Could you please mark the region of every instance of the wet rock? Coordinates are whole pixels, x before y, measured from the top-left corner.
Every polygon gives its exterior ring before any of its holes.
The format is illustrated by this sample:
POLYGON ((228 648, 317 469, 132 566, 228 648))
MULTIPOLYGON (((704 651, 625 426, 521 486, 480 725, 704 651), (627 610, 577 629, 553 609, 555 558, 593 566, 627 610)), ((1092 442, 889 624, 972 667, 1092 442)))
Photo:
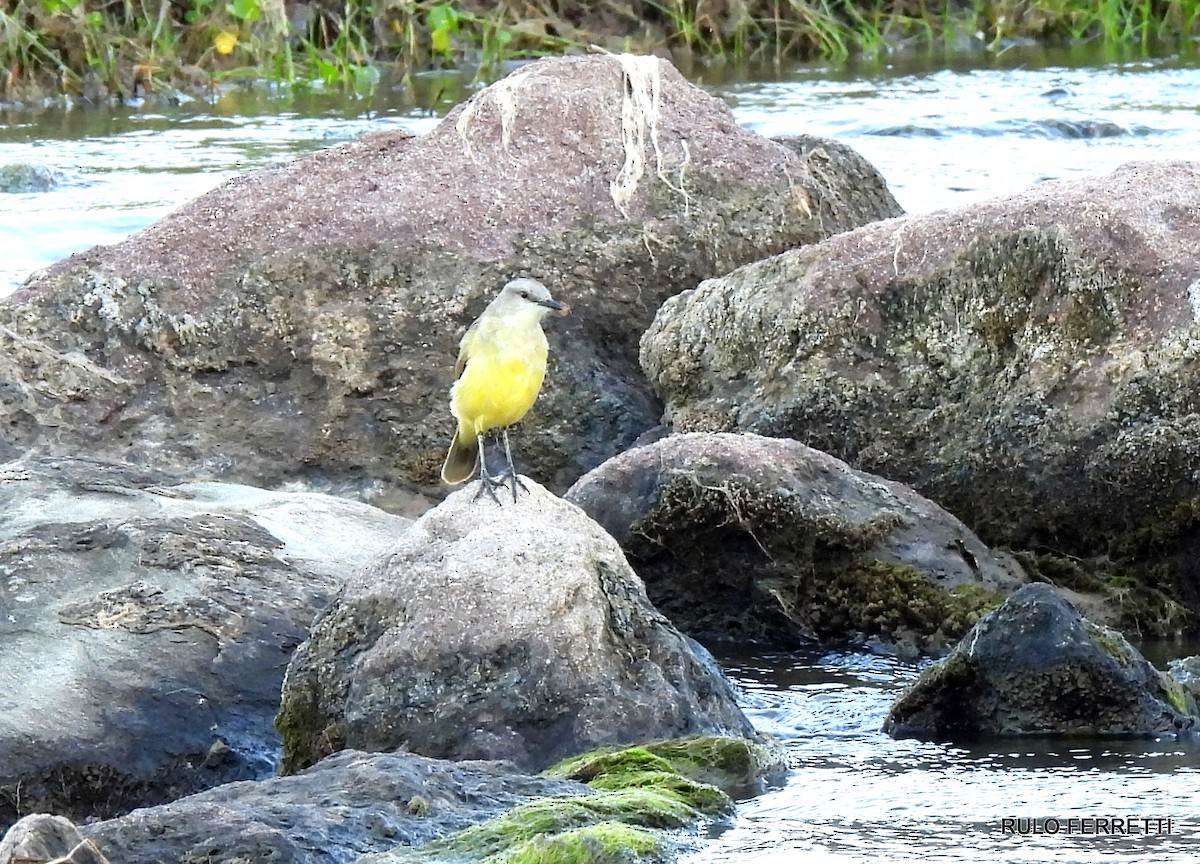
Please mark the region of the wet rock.
POLYGON ((116 819, 81 826, 81 831, 114 861, 123 864, 170 864, 268 862, 275 864, 343 864, 367 853, 399 846, 417 846, 498 816, 519 805, 551 795, 587 795, 591 791, 581 783, 525 775, 502 763, 467 762, 453 763, 402 753, 377 755, 345 750, 294 776, 232 783, 163 805, 138 810, 116 819))
POLYGON ((699 638, 793 647, 814 640, 841 640, 858 636, 881 637, 892 644, 929 650, 952 644, 979 616, 1025 580, 1019 566, 1008 557, 995 555, 955 517, 903 486, 849 468, 845 463, 795 441, 729 433, 674 435, 623 453, 581 478, 565 495, 619 540, 645 585, 650 600, 681 629, 699 638))
POLYGON ((1087 621, 1050 585, 1035 582, 1014 593, 1000 608, 982 618, 942 662, 923 671, 918 679, 891 707, 883 729, 893 736, 944 739, 1015 735, 1152 735, 1192 730, 1198 721, 1195 701, 1180 685, 1146 661, 1119 632, 1087 621))
POLYGON ((0 841, 0 864, 110 864, 91 840, 85 840, 75 825, 65 818, 48 814, 33 814, 22 819, 12 826, 0 841))
POLYGON ((344 747, 376 751, 402 747, 436 758, 505 758, 526 769, 540 769, 564 757, 597 747, 706 731, 745 737, 755 733, 736 705, 732 688, 703 649, 683 636, 651 606, 616 542, 582 512, 527 479, 531 492, 501 505, 485 497, 475 500, 477 484, 469 485, 420 518, 393 549, 349 581, 330 608, 323 613, 288 667, 277 725, 284 738, 284 771, 294 771, 344 747))
POLYGON ((1168 662, 1167 672, 1194 700, 1200 700, 1200 654, 1187 657, 1175 659, 1168 662))
POLYGON ((316 616, 349 573, 394 540, 409 523, 368 506, 319 495, 273 492, 220 483, 182 483, 160 472, 84 459, 26 459, 0 466, 0 688, 0 827, 11 825, 21 814, 44 810, 78 819, 111 816, 137 806, 162 802, 208 786, 273 773, 280 743, 272 725, 286 663, 316 616))
POLYGON ((641 361, 667 406, 668 419, 681 431, 745 431, 800 440, 864 470, 906 483, 951 511, 993 545, 1059 551, 1065 559, 1110 554, 1129 588, 1127 562, 1140 562, 1142 583, 1167 592, 1155 608, 1137 607, 1137 624, 1152 632, 1175 633, 1200 606, 1195 502, 1200 496, 1200 391, 1197 326, 1200 315, 1200 163, 1159 162, 1128 165, 1105 177, 1046 183, 1022 194, 953 210, 879 222, 746 267, 666 301, 643 340, 641 361))
POLYGON ((60 173, 44 166, 22 163, 7 163, 0 166, 0 194, 22 194, 46 192, 61 184, 64 178, 60 173))
POLYGON ((842 177, 822 151, 802 155, 736 126, 727 107, 656 58, 594 55, 538 61, 480 92, 425 136, 388 131, 231 181, 121 243, 68 258, 35 277, 0 305, 0 418, 6 433, 0 459, 28 452, 81 452, 270 487, 292 479, 385 502, 398 488, 438 490, 438 471, 453 428, 447 404, 459 337, 504 281, 515 275, 537 276, 574 308, 571 317, 550 322, 551 367, 543 394, 517 443, 525 468, 561 489, 658 422, 662 409, 637 365, 637 340, 663 299, 710 276, 883 215, 853 189, 863 177, 842 177))

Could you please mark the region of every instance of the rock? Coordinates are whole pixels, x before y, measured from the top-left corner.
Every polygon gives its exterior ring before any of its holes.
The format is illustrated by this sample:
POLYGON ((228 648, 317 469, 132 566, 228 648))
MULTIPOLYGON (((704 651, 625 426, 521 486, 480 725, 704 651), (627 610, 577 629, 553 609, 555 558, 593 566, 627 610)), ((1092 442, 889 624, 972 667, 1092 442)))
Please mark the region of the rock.
POLYGON ((269 487, 292 481, 388 504, 392 496, 418 488, 439 496, 438 471, 453 428, 447 404, 459 337, 504 282, 515 274, 538 277, 575 311, 549 324, 551 366, 542 396, 516 442, 523 467, 559 490, 627 445, 660 419, 661 407, 637 365, 637 341, 663 299, 714 274, 884 215, 853 189, 864 177, 840 178, 825 150, 802 156, 736 125, 728 108, 657 58, 593 55, 537 61, 483 90, 423 136, 384 132, 233 180, 120 243, 70 257, 32 278, 0 306, 0 422, 6 430, 0 460, 31 452, 77 452, 269 487))
POLYGON ((645 585, 649 598, 677 627, 698 638, 790 648, 815 640, 840 640, 863 635, 925 650, 949 647, 979 616, 1025 580, 1020 567, 1009 558, 993 554, 972 532, 947 512, 903 486, 852 469, 839 460, 794 441, 728 433, 674 435, 621 454, 578 480, 566 495, 619 541, 645 585))
POLYGON ((1182 658, 1178 658, 1168 662, 1167 674, 1188 694, 1195 700, 1200 701, 1200 655, 1195 655, 1182 658))
POLYGON ((929 668, 892 704, 883 729, 895 737, 946 739, 1017 735, 1159 735, 1194 729, 1198 720, 1195 700, 1167 675, 1155 669, 1118 632, 1083 619, 1049 584, 1033 583, 1014 593, 1000 608, 982 618, 942 662, 929 668))
POLYGON ((477 481, 422 516, 389 552, 349 581, 288 665, 277 724, 284 738, 284 771, 295 771, 345 747, 379 752, 402 747, 427 756, 453 759, 504 758, 532 771, 592 748, 704 732, 750 737, 755 733, 736 705, 732 688, 703 649, 686 638, 652 607, 615 541, 579 510, 526 479, 531 492, 500 506, 485 496, 476 501, 477 481))
POLYGON ((687 836, 682 829, 695 829, 704 821, 731 816, 734 806, 730 794, 700 777, 741 775, 749 763, 757 774, 778 768, 775 757, 757 745, 738 739, 702 737, 585 754, 548 769, 545 775, 581 781, 594 793, 585 797, 577 794, 558 795, 519 806, 495 820, 417 847, 398 847, 362 858, 357 864, 458 864, 501 861, 577 862, 608 862, 673 861, 687 836))
POLYGON ((523 775, 504 763, 449 763, 404 753, 370 754, 347 750, 331 756, 310 769, 292 776, 232 783, 156 807, 141 809, 115 819, 85 825, 80 829, 115 861, 124 864, 184 864, 188 862, 271 862, 275 864, 339 864, 395 846, 417 846, 504 814, 515 806, 550 796, 583 795, 591 791, 581 783, 523 775))
POLYGON ((92 841, 84 839, 74 824, 60 816, 40 813, 24 817, 11 827, 0 841, 0 864, 110 864, 92 841))
POLYGON ((1127 588, 1130 562, 1141 562, 1144 582, 1164 586, 1169 596, 1137 618, 1154 632, 1174 633, 1200 605, 1195 502, 1200 495, 1200 364, 1196 363, 1200 309, 1200 162, 1157 162, 1126 165, 1108 176, 1047 183, 1009 198, 869 225, 743 268, 666 301, 643 339, 641 359, 678 431, 744 431, 798 439, 862 469, 905 483, 953 512, 990 544, 1061 552, 1064 560, 1107 554, 1120 558, 1127 588))
POLYGON ((277 493, 219 483, 181 483, 157 471, 65 458, 29 459, 0 466, 0 688, 0 829, 31 811, 47 810, 76 819, 111 816, 136 806, 157 803, 215 784, 271 774, 277 766, 279 740, 272 726, 287 660, 347 574, 391 543, 409 523, 369 506, 313 494, 277 493))
POLYGON ((62 184, 65 179, 59 172, 41 165, 21 163, 0 164, 0 194, 25 194, 46 192, 62 184))
POLYGON ((811 174, 823 180, 819 193, 815 196, 814 209, 821 214, 822 222, 831 235, 854 229, 866 223, 904 215, 903 210, 892 194, 880 172, 860 154, 843 142, 812 135, 788 135, 771 138, 804 158, 811 174))

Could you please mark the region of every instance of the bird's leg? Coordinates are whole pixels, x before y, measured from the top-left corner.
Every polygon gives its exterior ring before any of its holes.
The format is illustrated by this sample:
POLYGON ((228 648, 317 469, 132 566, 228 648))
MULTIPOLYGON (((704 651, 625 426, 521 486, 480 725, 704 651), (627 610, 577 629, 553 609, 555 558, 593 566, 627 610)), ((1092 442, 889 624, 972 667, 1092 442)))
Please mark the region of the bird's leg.
POLYGON ((478 458, 479 464, 480 486, 473 500, 478 500, 485 490, 497 504, 501 503, 495 491, 497 486, 502 485, 491 478, 486 468, 485 447, 485 437, 483 433, 477 433, 478 458))
POLYGON ((517 502, 517 493, 518 487, 529 495, 529 490, 517 476, 506 427, 501 432, 503 440, 508 467, 507 476, 511 481, 512 490, 514 502, 517 502))

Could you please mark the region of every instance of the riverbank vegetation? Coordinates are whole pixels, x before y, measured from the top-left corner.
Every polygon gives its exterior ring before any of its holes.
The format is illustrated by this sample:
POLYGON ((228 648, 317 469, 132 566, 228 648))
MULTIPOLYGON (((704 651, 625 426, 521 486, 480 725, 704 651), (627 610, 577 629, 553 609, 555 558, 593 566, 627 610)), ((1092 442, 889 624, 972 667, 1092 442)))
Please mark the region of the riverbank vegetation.
POLYGON ((490 73, 506 60, 585 50, 593 45, 614 51, 657 52, 692 61, 770 62, 880 54, 898 50, 931 50, 987 47, 995 51, 1025 40, 1056 43, 1090 41, 1144 51, 1191 47, 1200 36, 1200 0, 821 0, 502 0, 496 4, 469 0, 0 0, 0 99, 10 100, 62 93, 95 102, 163 88, 197 90, 245 77, 283 82, 316 81, 363 91, 376 85, 383 64, 406 72, 460 65, 490 73))

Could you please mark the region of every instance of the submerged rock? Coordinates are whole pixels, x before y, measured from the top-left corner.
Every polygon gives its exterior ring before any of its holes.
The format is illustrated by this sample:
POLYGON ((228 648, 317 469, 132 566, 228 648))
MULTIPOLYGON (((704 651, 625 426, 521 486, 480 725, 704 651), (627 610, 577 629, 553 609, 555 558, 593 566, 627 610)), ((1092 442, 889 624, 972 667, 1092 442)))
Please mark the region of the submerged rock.
POLYGON ((419 519, 394 548, 352 579, 318 620, 288 667, 277 725, 284 737, 284 770, 295 771, 341 749, 389 750, 401 747, 435 758, 505 758, 527 769, 540 769, 564 757, 597 747, 707 731, 745 737, 755 733, 736 705, 732 688, 704 650, 683 636, 651 605, 615 541, 578 509, 527 480, 531 492, 501 505, 484 496, 476 500, 477 482, 458 492, 419 519))
POLYGON ((792 647, 815 640, 838 640, 865 635, 928 650, 952 644, 977 618, 1025 580, 1018 564, 992 553, 970 530, 947 512, 903 486, 852 469, 839 460, 794 441, 751 434, 677 434, 621 454, 580 479, 566 495, 618 539, 644 582, 650 600, 686 633, 702 638, 792 647))
POLYGON ((1065 558, 1107 554, 1121 559, 1126 589, 1131 571, 1170 596, 1137 613, 1139 626, 1173 634, 1200 605, 1195 502, 1200 499, 1200 286, 1200 162, 1158 162, 1126 165, 1108 176, 1048 183, 1009 198, 877 223, 742 268, 668 300, 643 338, 641 358, 677 431, 748 431, 800 440, 863 469, 910 485, 957 515, 989 542, 1017 548, 1061 550, 1065 558))
POLYGON ((41 165, 21 163, 0 164, 0 194, 23 194, 47 192, 62 184, 65 179, 59 172, 41 165))
POLYGON ((423 136, 387 131, 230 181, 121 243, 72 256, 33 278, 0 305, 0 422, 6 430, 0 460, 30 451, 79 452, 270 486, 292 479, 384 498, 400 487, 437 489, 438 472, 453 426, 447 405, 459 337, 504 281, 515 274, 538 277, 575 311, 549 326, 551 370, 519 449, 532 473, 559 489, 626 446, 660 418, 661 408, 637 364, 637 341, 663 298, 752 260, 828 236, 833 229, 890 215, 855 190, 864 176, 842 177, 825 154, 800 155, 736 125, 728 108, 655 57, 592 55, 537 61, 481 91, 423 136))
POLYGON ((346 576, 395 539, 409 523, 368 506, 320 495, 277 493, 219 483, 182 483, 163 473, 78 459, 29 459, 0 466, 0 695, 0 829, 11 824, 22 814, 43 809, 78 819, 109 816, 233 780, 265 776, 276 769, 279 742, 272 725, 287 659, 346 576))
POLYGON ((914 684, 892 705, 883 729, 893 736, 944 739, 1015 735, 1154 735, 1195 729, 1198 720, 1195 700, 1176 682, 1145 660, 1119 632, 1087 621, 1049 585, 1035 582, 1014 593, 1000 608, 982 618, 942 662, 925 670, 914 684))

